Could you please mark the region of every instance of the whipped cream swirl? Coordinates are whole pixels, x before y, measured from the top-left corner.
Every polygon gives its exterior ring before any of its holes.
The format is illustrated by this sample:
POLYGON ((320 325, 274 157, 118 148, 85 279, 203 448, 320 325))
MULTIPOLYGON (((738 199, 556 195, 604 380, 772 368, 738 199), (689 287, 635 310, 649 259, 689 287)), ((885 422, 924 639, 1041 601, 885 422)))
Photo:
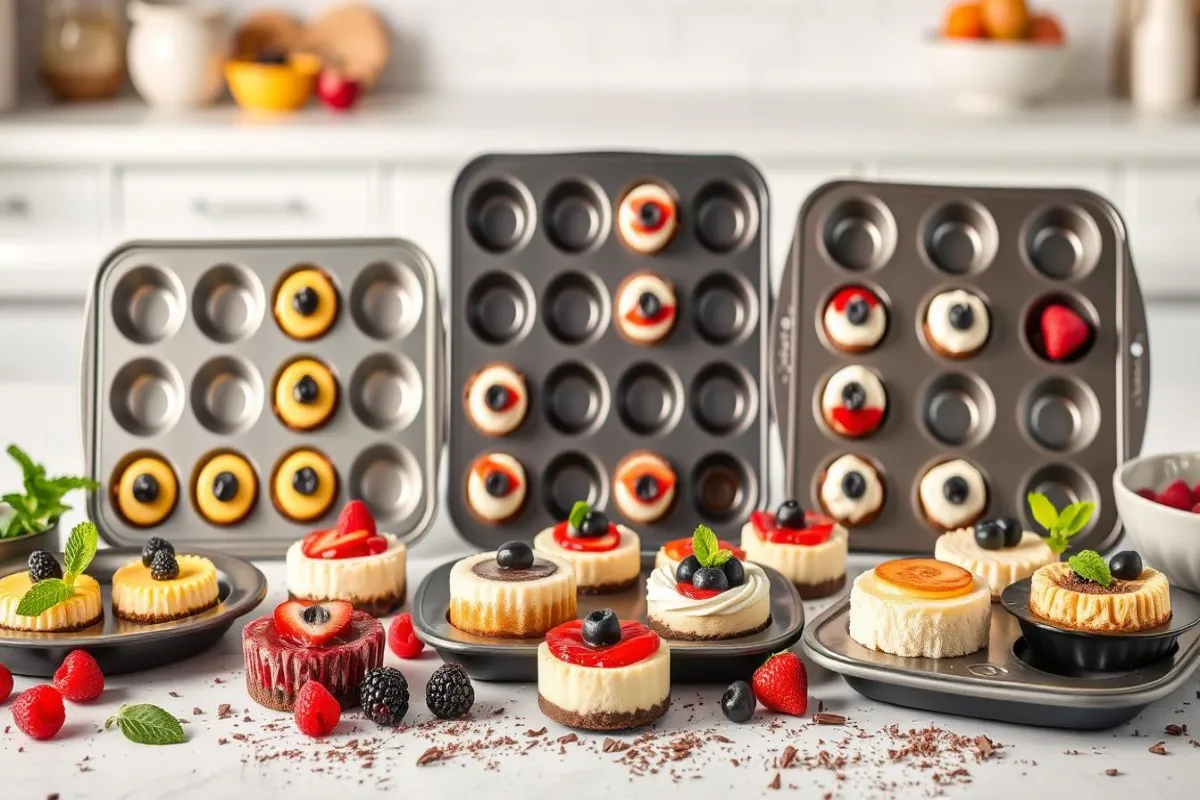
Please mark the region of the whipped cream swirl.
POLYGON ((735 614, 763 601, 769 592, 769 581, 764 571, 754 564, 744 563, 745 579, 743 584, 706 599, 692 599, 681 594, 676 590, 675 566, 667 565, 656 568, 647 581, 647 601, 654 604, 662 611, 698 617, 735 614))

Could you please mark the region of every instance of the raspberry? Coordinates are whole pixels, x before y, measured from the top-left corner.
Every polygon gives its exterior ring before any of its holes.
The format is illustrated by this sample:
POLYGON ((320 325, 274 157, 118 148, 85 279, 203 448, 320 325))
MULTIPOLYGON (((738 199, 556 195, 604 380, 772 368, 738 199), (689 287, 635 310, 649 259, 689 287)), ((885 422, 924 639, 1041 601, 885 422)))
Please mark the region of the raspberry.
POLYGON ((410 613, 402 613, 395 618, 391 624, 388 634, 388 644, 393 653, 403 659, 414 659, 423 651, 425 645, 415 634, 410 613))
POLYGON ((1147 487, 1138 489, 1135 492, 1137 495, 1153 502, 1157 502, 1158 496, 1154 490, 1147 487))
POLYGON ((11 672, 2 664, 0 664, 0 703, 6 701, 11 694, 13 686, 13 678, 11 672))
POLYGON ((294 708, 294 716, 298 729, 308 736, 321 737, 331 733, 336 727, 340 719, 341 711, 339 703, 323 685, 310 679, 299 689, 294 708))
POLYGON ((53 738, 63 726, 65 719, 65 710, 61 694, 54 687, 45 684, 36 686, 21 693, 14 702, 12 712, 15 723, 23 732, 34 739, 43 740, 53 738))
POLYGON ((1187 510, 1193 505, 1190 487, 1184 481, 1178 480, 1171 484, 1159 494, 1158 500, 1160 504, 1180 510, 1187 510))
POLYGON ((54 685, 65 698, 74 702, 87 702, 98 698, 104 689, 104 676, 96 660, 88 652, 81 650, 71 651, 62 664, 54 674, 53 681, 54 685))

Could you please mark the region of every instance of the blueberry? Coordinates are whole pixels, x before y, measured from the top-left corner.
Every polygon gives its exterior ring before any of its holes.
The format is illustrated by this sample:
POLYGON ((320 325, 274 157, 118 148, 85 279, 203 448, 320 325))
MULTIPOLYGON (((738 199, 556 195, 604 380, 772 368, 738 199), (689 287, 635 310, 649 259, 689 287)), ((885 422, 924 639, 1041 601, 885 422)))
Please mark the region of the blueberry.
POLYGON ((317 383, 313 377, 309 375, 304 375, 298 380, 293 388, 293 397, 296 402, 305 405, 313 404, 317 399, 319 395, 319 388, 317 383))
POLYGON ((849 498, 855 500, 860 499, 865 495, 867 487, 865 478, 861 472, 857 471, 850 471, 845 474, 841 483, 841 488, 844 495, 849 498))
POLYGON ((1024 534, 1023 528, 1021 524, 1017 519, 1010 517, 1004 517, 996 520, 995 522, 1003 534, 1003 543, 1005 548, 1010 548, 1015 547, 1020 544, 1024 534))
POLYGON ((1109 565, 1112 576, 1118 579, 1128 581, 1135 580, 1142 574, 1144 567, 1141 556, 1135 551, 1121 551, 1113 556, 1109 565))
POLYGON ((645 502, 651 502, 659 498, 660 490, 659 483, 653 475, 643 475, 638 478, 635 484, 635 494, 638 500, 645 502))
POLYGON ((582 537, 596 537, 606 535, 609 531, 610 522, 604 513, 596 510, 589 510, 583 519, 579 527, 578 535, 582 537))
POLYGON ((796 500, 787 500, 780 505, 776 513, 776 525, 780 528, 802 530, 807 526, 805 510, 796 500))
POLYGON ((695 555, 689 555, 681 561, 677 566, 675 575, 677 583, 685 583, 689 584, 693 583, 695 573, 702 568, 698 559, 695 555))
POLYGON ((583 619, 582 628, 582 638, 589 647, 602 647, 615 645, 621 641, 622 633, 619 619, 613 609, 599 609, 591 612, 583 619))
POLYGON ((720 703, 722 711, 727 719, 735 723, 745 723, 752 718, 756 709, 757 701, 750 684, 745 681, 735 681, 725 691, 721 697, 720 703))
POLYGON ((498 498, 504 497, 511 491, 511 480, 507 474, 498 470, 493 470, 487 474, 484 480, 485 489, 490 496, 498 498))
POLYGON ((491 410, 497 412, 502 411, 509 405, 511 398, 511 394, 507 387, 499 384, 493 384, 486 389, 484 396, 485 405, 491 410))
POLYGON ((657 203, 650 202, 646 202, 639 208, 638 213, 639 222, 646 228, 656 228, 662 223, 662 210, 657 203))
POLYGON ((228 471, 222 471, 213 479, 212 490, 213 495, 219 502, 230 502, 238 495, 239 483, 237 477, 232 473, 228 471))
POLYGON ((526 543, 519 541, 509 541, 500 545, 497 550, 495 558, 498 566, 503 569, 528 569, 534 565, 534 554, 532 548, 526 543))
POLYGON ((845 315, 847 319, 852 325, 857 326, 865 325, 868 320, 870 312, 870 308, 865 299, 859 296, 855 296, 847 305, 845 311, 845 315))
POLYGON ((302 467, 295 472, 292 479, 292 485, 294 490, 298 493, 304 496, 311 496, 315 494, 319 485, 319 478, 315 470, 310 467, 302 467))
POLYGON ((848 383, 842 388, 841 395, 843 404, 848 410, 855 411, 861 410, 866 405, 866 392, 864 388, 860 383, 852 381, 848 383))
POLYGON ((949 322, 954 329, 961 331, 969 330, 974 325, 974 311, 969 305, 962 303, 958 303, 951 306, 948 312, 949 322))
POLYGON ((292 299, 292 304, 295 311, 301 315, 307 317, 312 315, 318 310, 319 304, 319 297, 316 291, 310 287, 303 287, 295 292, 292 299))
POLYGON ((974 529, 974 538, 978 546, 986 550, 1000 550, 1004 545, 1004 534, 997 521, 988 520, 977 523, 974 529))
POLYGON ((723 591, 730 589, 729 581, 724 571, 720 568, 707 567, 703 567, 694 572, 692 583, 695 588, 700 589, 723 591))
POLYGON ((731 588, 743 585, 745 582, 745 571, 744 566, 740 560, 736 558, 730 558, 721 567, 731 588))
POLYGON ((960 476, 953 476, 946 480, 943 486, 943 492, 944 496, 951 504, 960 505, 966 501, 969 495, 969 487, 966 480, 960 476))
POLYGON ((650 292, 643 292, 638 298, 637 303, 639 310, 644 317, 648 319, 653 319, 662 311, 662 304, 659 298, 654 294, 650 292))
POLYGON ((141 474, 134 479, 132 487, 132 494, 135 500, 140 503, 148 504, 155 502, 158 498, 160 489, 158 480, 154 476, 147 474, 141 474))

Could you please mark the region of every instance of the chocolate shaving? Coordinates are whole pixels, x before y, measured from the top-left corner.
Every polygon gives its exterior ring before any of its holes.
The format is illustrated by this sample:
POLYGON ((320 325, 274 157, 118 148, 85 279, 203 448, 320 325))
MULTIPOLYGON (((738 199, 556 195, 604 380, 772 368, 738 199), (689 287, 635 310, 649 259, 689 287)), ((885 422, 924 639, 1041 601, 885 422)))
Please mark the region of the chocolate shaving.
POLYGON ((712 741, 723 743, 732 743, 732 740, 727 737, 718 734, 714 734, 714 735, 710 737, 712 741))
POLYGON ((607 753, 622 752, 628 750, 631 746, 629 743, 606 737, 603 743, 602 748, 603 752, 607 753))
POLYGON ((420 756, 416 762, 416 766, 424 766, 442 760, 444 756, 444 751, 440 748, 435 746, 429 748, 420 756))
POLYGON ((230 736, 235 740, 243 742, 247 740, 247 735, 242 733, 235 733, 230 736))
POLYGON ((1114 777, 1119 774, 1118 770, 1114 768, 1110 768, 1105 770, 1104 774, 1110 777, 1114 777))
POLYGON ((1149 752, 1158 755, 1166 755, 1167 751, 1165 747, 1165 742, 1159 742, 1149 747, 1149 752))
POLYGON ((1189 743, 1190 743, 1192 747, 1200 748, 1200 741, 1199 741, 1195 739, 1191 739, 1189 743))
POLYGON ((217 710, 218 718, 221 719, 226 719, 232 715, 231 705, 227 703, 223 703, 218 706, 217 710))
POLYGON ((993 742, 986 735, 980 735, 974 739, 975 748, 980 759, 985 761, 994 754, 997 748, 993 742))
POLYGON ((793 765, 797 756, 797 751, 794 746, 788 745, 783 751, 779 759, 778 765, 780 769, 787 769, 793 765))
POLYGON ((193 707, 192 712, 193 715, 201 715, 204 713, 202 709, 198 707, 193 707))
POLYGON ((228 744, 229 739, 223 738, 218 738, 217 743, 219 745, 224 745, 228 744))
POLYGON ((169 691, 168 695, 173 698, 178 698, 182 696, 178 693, 173 691, 169 691))
POLYGON ((548 729, 545 726, 537 730, 532 729, 528 729, 524 734, 528 737, 539 737, 546 734, 548 729))
POLYGON ((558 738, 557 742, 564 745, 578 741, 578 736, 574 733, 570 733, 565 735, 558 738))
POLYGON ((1188 733, 1187 725, 1168 724, 1165 728, 1165 733, 1170 736, 1181 736, 1188 733))
POLYGON ((819 712, 813 715, 813 721, 818 724, 825 725, 843 725, 846 721, 846 717, 836 714, 819 712))
POLYGON ((777 790, 781 788, 781 775, 778 771, 774 777, 772 781, 768 784, 766 788, 774 790, 777 790))

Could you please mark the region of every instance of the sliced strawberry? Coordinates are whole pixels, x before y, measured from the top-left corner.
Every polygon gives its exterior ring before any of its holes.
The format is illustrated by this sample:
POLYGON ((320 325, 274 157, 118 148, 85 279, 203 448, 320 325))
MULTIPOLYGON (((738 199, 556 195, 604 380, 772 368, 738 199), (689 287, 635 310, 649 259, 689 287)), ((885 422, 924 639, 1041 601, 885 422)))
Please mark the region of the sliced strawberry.
POLYGON ((678 582, 676 585, 676 591, 682 596, 697 600, 703 600, 718 596, 723 593, 724 590, 696 588, 693 584, 678 582))
POLYGON ((1069 358, 1086 345, 1092 334, 1091 329, 1087 322, 1074 311, 1066 306, 1056 304, 1046 307, 1042 314, 1040 322, 1045 356, 1052 361, 1061 361, 1069 358))
POLYGON ((806 528, 801 529, 781 528, 776 525, 774 514, 764 511, 754 511, 751 516, 751 521, 760 538, 771 543, 810 546, 821 544, 829 540, 836 523, 832 520, 817 514, 805 513, 806 528))
POLYGON ((387 551, 389 544, 386 538, 379 536, 372 536, 367 539, 366 544, 370 555, 376 555, 381 554, 387 551))
POLYGON ((348 502, 342 509, 335 526, 337 531, 344 534, 360 531, 367 531, 368 536, 377 536, 376 523, 366 504, 361 500, 354 499, 348 502))
POLYGON ((367 542, 370 536, 365 529, 343 534, 335 528, 317 532, 306 537, 302 546, 302 551, 308 558, 339 559, 364 556, 369 554, 367 542))
POLYGON ((570 522, 563 522, 555 526, 554 533, 554 540, 562 549, 579 552, 605 552, 613 550, 620 545, 621 535, 615 524, 610 524, 606 534, 587 537, 570 535, 570 522))
MULTIPOLYGON (((668 541, 662 546, 666 554, 672 561, 681 561, 694 554, 693 539, 690 537, 668 541)), ((745 562, 746 556, 744 550, 728 541, 718 540, 718 548, 729 550, 735 558, 745 562)))
POLYGON ((338 636, 350 626, 353 612, 351 603, 344 601, 330 601, 319 603, 292 600, 280 604, 274 611, 274 621, 277 632, 282 637, 306 647, 319 647, 338 636))

